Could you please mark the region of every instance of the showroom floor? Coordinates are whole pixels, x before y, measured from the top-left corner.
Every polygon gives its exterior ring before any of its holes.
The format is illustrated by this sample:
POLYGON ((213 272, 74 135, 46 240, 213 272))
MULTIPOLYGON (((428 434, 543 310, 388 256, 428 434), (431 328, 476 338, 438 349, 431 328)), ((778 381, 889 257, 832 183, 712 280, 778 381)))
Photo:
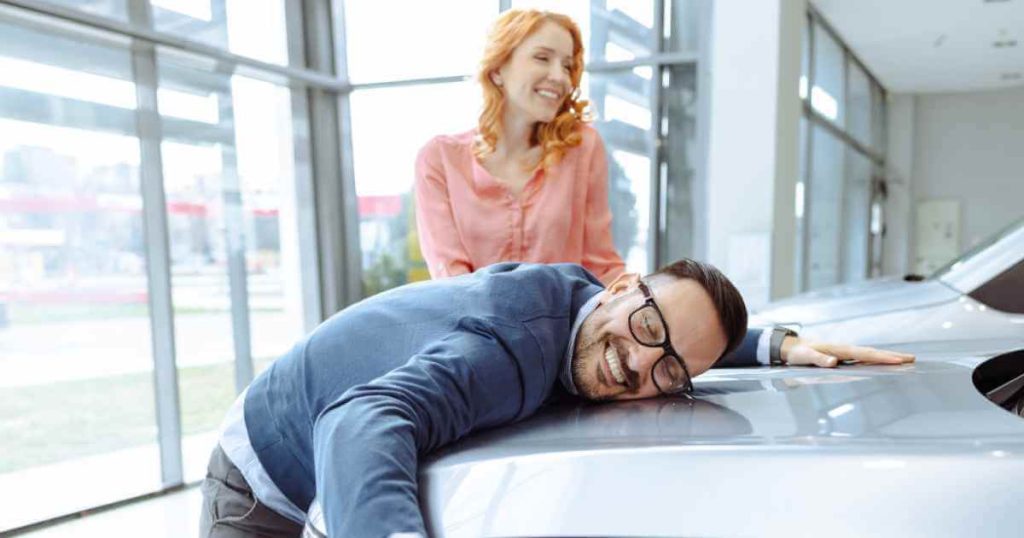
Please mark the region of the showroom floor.
POLYGON ((201 497, 198 485, 181 491, 169 494, 62 523, 22 535, 31 538, 62 538, 66 537, 85 538, 108 538, 114 536, 146 536, 152 538, 177 538, 197 536, 201 497))

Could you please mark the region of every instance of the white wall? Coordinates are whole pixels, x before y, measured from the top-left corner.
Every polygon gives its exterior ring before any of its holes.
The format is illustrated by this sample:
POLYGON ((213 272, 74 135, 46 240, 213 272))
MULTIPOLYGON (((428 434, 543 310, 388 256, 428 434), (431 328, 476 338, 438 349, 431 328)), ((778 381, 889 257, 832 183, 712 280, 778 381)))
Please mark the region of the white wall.
MULTIPOLYGON (((960 201, 960 252, 965 251, 984 238, 1024 215, 1024 88, 1017 89, 952 94, 920 94, 915 97, 913 135, 912 193, 914 202, 932 199, 955 199, 960 201)), ((908 254, 913 257, 916 246, 912 225, 909 234, 913 246, 908 254)))
POLYGON ((800 40, 806 5, 803 0, 720 0, 713 3, 710 63, 711 88, 705 198, 707 219, 704 257, 724 271, 737 285, 753 309, 770 299, 791 294, 793 290, 795 217, 793 213, 795 184, 798 173, 798 132, 800 105, 797 88, 800 71, 800 40))

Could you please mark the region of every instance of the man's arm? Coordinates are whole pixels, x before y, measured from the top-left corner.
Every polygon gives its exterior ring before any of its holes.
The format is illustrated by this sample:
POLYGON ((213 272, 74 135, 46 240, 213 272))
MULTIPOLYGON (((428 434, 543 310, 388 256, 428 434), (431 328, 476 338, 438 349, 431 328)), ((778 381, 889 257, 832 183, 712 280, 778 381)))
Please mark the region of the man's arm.
POLYGON ((314 454, 317 497, 322 504, 328 536, 387 536, 392 533, 415 532, 426 535, 417 497, 418 456, 449 443, 476 429, 510 422, 523 410, 524 383, 536 382, 537 374, 525 373, 484 324, 470 320, 463 323, 463 328, 414 357, 405 365, 370 383, 352 388, 320 414, 314 426, 314 454))
POLYGON ((756 328, 748 328, 745 336, 740 346, 717 361, 712 367, 733 367, 756 366, 762 365, 767 363, 759 362, 758 355, 763 355, 766 350, 762 349, 762 353, 758 353, 758 348, 763 346, 761 340, 761 336, 764 329, 756 328))
MULTIPOLYGON (((785 336, 778 351, 783 364, 797 366, 835 367, 844 362, 852 362, 868 364, 905 364, 915 361, 915 355, 861 346, 814 341, 794 336, 785 336)), ((739 347, 716 362, 714 367, 766 366, 770 364, 770 343, 771 329, 749 328, 744 339, 739 347)))

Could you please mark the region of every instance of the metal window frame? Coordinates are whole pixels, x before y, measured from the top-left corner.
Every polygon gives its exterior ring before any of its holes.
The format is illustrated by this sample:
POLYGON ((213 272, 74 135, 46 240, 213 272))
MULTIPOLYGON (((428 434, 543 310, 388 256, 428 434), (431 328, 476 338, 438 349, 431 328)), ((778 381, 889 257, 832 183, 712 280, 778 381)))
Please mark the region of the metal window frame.
POLYGON ((816 67, 815 57, 817 44, 814 20, 808 13, 806 21, 808 25, 808 69, 807 98, 802 103, 805 117, 807 121, 806 125, 805 150, 803 201, 803 221, 801 226, 802 234, 798 239, 801 245, 800 252, 800 279, 798 291, 808 290, 810 278, 809 264, 810 256, 810 228, 811 204, 813 189, 812 182, 814 162, 813 156, 815 119, 825 123, 829 123, 826 118, 817 114, 810 105, 810 100, 816 80, 816 67))
MULTIPOLYGON (((74 9, 47 3, 40 0, 0 0, 0 2, 32 12, 68 22, 133 38, 139 41, 215 60, 227 72, 237 71, 249 76, 260 78, 271 76, 270 81, 279 82, 283 79, 294 83, 336 91, 341 91, 345 89, 343 81, 324 73, 309 69, 276 64, 232 53, 222 49, 167 33, 74 9)), ((134 2, 144 0, 128 0, 134 2)))
POLYGON ((692 257, 707 260, 710 248, 708 242, 710 236, 707 216, 708 212, 708 189, 707 174, 710 146, 711 105, 712 77, 707 73, 703 72, 702 68, 710 70, 708 66, 712 65, 712 43, 713 9, 710 2, 700 2, 700 17, 697 58, 693 63, 697 79, 697 110, 696 125, 697 161, 695 165, 695 180, 690 194, 693 201, 693 250, 692 257))
MULTIPOLYGON (((306 331, 312 331, 324 318, 320 279, 320 257, 318 243, 320 235, 317 230, 316 192, 312 145, 313 141, 310 92, 309 88, 305 91, 291 91, 291 113, 293 134, 294 182, 295 225, 298 235, 299 274, 301 287, 303 326, 306 331)), ((285 2, 286 31, 289 62, 293 65, 307 65, 307 47, 311 39, 319 39, 319 36, 310 36, 307 30, 306 11, 310 4, 309 0, 301 2, 285 2)))
MULTIPOLYGON (((667 213, 667 178, 661 173, 664 156, 662 149, 664 144, 661 130, 664 112, 662 105, 665 84, 666 64, 659 61, 652 68, 652 84, 650 90, 651 127, 649 131, 650 189, 650 198, 648 250, 648 264, 649 272, 655 271, 662 263, 661 247, 665 242, 664 237, 666 225, 664 217, 667 213)), ((663 56, 664 44, 665 0, 654 0, 653 5, 654 13, 651 48, 659 59, 663 56)))
POLYGON ((360 224, 358 210, 358 201, 354 169, 353 130, 351 115, 351 92, 360 88, 383 87, 370 84, 357 86, 349 84, 348 63, 348 47, 345 21, 344 0, 333 0, 332 20, 334 25, 334 33, 328 38, 331 39, 335 75, 345 81, 347 89, 336 96, 334 117, 339 129, 338 142, 332 149, 341 152, 332 157, 336 165, 340 165, 337 189, 339 199, 343 205, 341 216, 343 222, 338 230, 345 258, 338 264, 342 270, 339 276, 341 283, 338 310, 363 298, 362 251, 360 237, 360 224))
MULTIPOLYGON (((155 45, 133 39, 131 55, 137 102, 136 120, 140 147, 140 181, 142 193, 149 308, 151 329, 157 434, 160 457, 161 484, 165 489, 183 484, 182 428, 176 358, 168 225, 161 147, 162 137, 161 119, 157 107, 157 90, 159 85, 155 45)), ((153 18, 149 3, 141 0, 130 0, 127 6, 130 20, 137 24, 148 25, 153 18)))

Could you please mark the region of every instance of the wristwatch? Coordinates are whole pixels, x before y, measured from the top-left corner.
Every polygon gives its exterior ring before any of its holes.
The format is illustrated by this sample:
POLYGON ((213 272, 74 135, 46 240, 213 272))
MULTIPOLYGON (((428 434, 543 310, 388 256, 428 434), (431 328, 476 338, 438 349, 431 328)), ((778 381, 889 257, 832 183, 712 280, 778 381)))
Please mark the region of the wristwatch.
POLYGON ((783 341, 786 336, 798 336, 796 332, 787 328, 779 326, 775 326, 772 330, 769 343, 769 361, 771 366, 784 366, 786 363, 781 356, 781 348, 783 341))

